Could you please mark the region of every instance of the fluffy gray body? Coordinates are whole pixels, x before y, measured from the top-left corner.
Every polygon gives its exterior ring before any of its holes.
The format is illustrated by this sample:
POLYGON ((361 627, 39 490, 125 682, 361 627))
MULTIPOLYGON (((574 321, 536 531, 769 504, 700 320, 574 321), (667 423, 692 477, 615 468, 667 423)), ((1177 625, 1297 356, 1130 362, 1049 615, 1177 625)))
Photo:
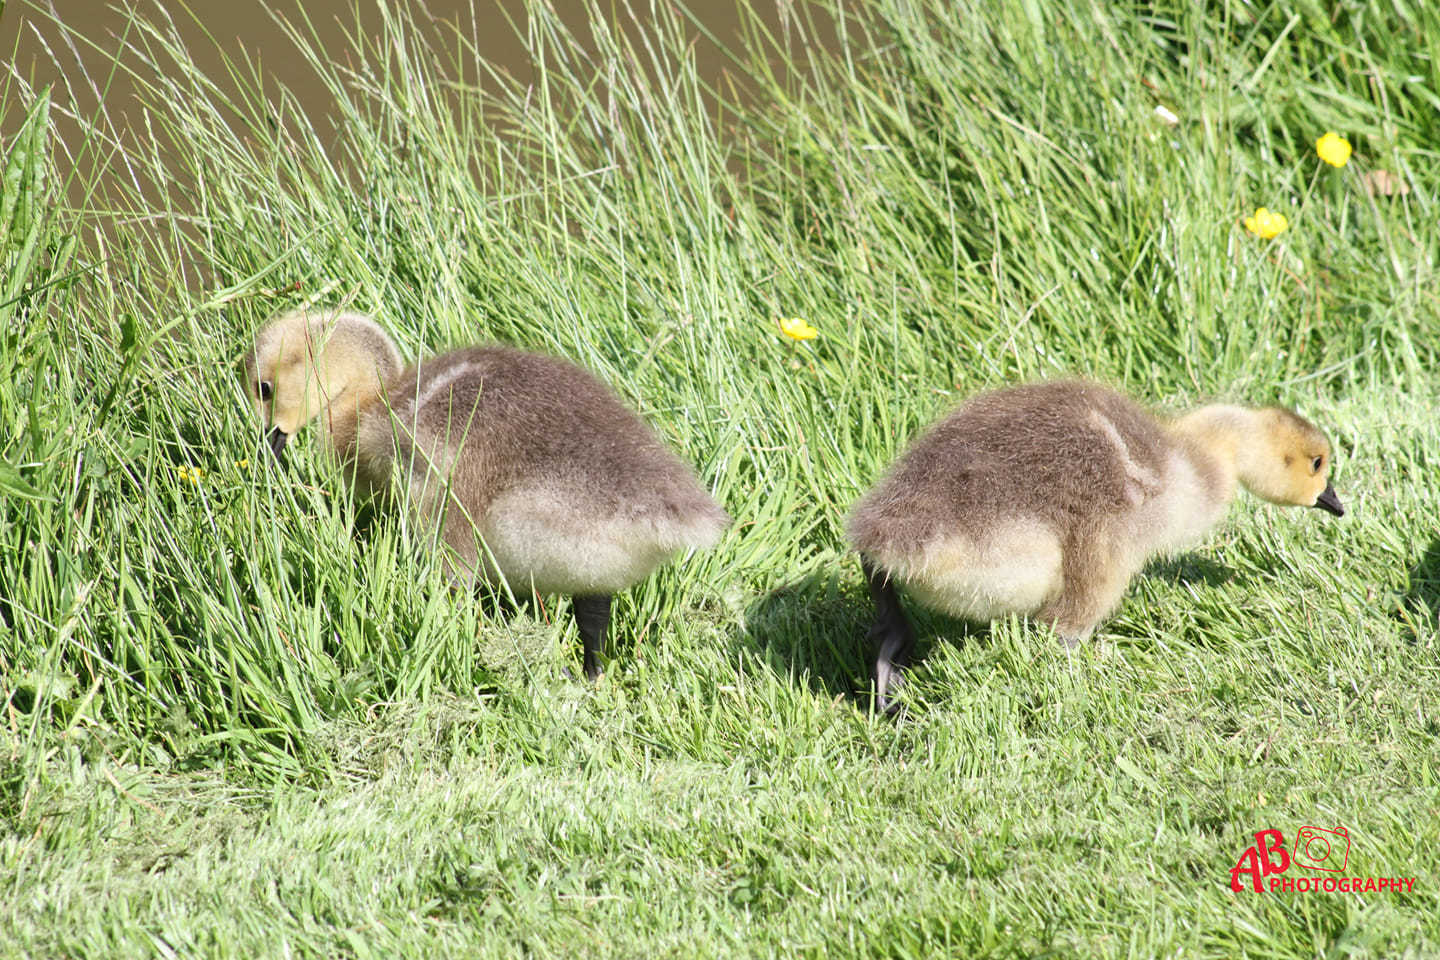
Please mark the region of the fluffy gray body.
POLYGON ((922 435, 853 510, 846 530, 850 544, 861 554, 882 618, 872 633, 881 646, 876 682, 881 700, 912 640, 892 584, 899 583, 916 601, 952 615, 983 621, 1013 613, 1032 615, 1051 624, 1070 643, 1079 642, 1117 605, 1129 580, 1151 556, 1192 546, 1223 516, 1238 482, 1272 502, 1342 509, 1327 481, 1329 448, 1320 432, 1290 411, 1216 405, 1165 425, 1129 399, 1099 384, 1065 380, 1011 388, 974 396, 922 435))
POLYGON ((922 602, 952 615, 985 620, 1012 613, 1033 614, 1049 606, 1063 632, 1076 635, 1105 612, 1116 591, 1151 554, 1191 543, 1220 516, 1230 492, 1219 465, 1170 435, 1143 409, 1114 392, 1092 384, 1065 382, 1024 386, 975 397, 918 439, 891 471, 852 511, 848 537, 854 548, 905 585, 922 602))
POLYGON ((340 453, 355 466, 357 483, 382 491, 403 483, 420 513, 438 524, 461 577, 504 578, 514 586, 532 586, 541 593, 590 594, 612 593, 632 585, 681 550, 713 546, 729 519, 698 482, 692 471, 661 443, 652 430, 590 373, 566 361, 498 346, 462 349, 422 361, 386 381, 382 397, 362 412, 354 444, 340 453))

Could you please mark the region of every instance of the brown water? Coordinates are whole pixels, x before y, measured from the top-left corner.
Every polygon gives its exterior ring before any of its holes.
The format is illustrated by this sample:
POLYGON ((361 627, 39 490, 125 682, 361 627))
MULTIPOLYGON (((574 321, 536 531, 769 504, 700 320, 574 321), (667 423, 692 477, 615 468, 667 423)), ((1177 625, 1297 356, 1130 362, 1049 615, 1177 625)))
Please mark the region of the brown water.
MULTIPOLYGON (((42 9, 36 0, 11 0, 0 19, 0 58, 15 50, 14 69, 35 89, 54 83, 52 99, 61 114, 94 115, 103 96, 110 120, 128 142, 141 137, 144 121, 132 77, 111 68, 124 37, 135 42, 139 33, 113 0, 49 0, 42 9)), ((190 0, 189 4, 141 3, 138 10, 149 19, 159 19, 168 10, 194 61, 225 90, 228 84, 223 59, 257 64, 268 95, 282 85, 293 92, 310 118, 326 117, 329 96, 298 56, 270 8, 299 23, 296 0, 190 0)), ((523 83, 532 80, 532 66, 516 29, 525 29, 524 0, 425 0, 422 8, 437 22, 459 23, 484 60, 523 83)), ((69 193, 72 202, 79 203, 84 184, 96 162, 81 146, 80 125, 53 111, 58 163, 63 174, 76 169, 69 193)), ((343 50, 345 25, 354 30, 356 0, 304 0, 303 10, 325 50, 343 50)), ((733 0, 690 0, 688 5, 695 17, 723 44, 738 47, 740 19, 733 0)), ((697 67, 702 81, 720 83, 729 62, 719 47, 692 26, 697 67)), ((549 0, 562 21, 585 42, 590 36, 584 0, 549 0)), ((633 38, 645 28, 625 12, 612 9, 609 18, 633 38)), ((0 120, 0 136, 8 142, 23 118, 13 106, 0 120)), ((379 16, 373 3, 360 0, 359 23, 372 35, 379 16)), ((774 6, 764 16, 772 25, 780 19, 774 6)), ((121 64, 134 64, 134 56, 122 56, 121 64)))

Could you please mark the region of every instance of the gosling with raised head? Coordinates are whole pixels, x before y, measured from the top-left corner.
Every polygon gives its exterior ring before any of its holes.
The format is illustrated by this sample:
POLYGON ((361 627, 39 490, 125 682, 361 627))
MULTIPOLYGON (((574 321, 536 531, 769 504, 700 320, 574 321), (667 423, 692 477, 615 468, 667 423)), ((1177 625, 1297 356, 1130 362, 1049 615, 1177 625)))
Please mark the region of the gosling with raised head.
POLYGON ((614 593, 632 586, 682 550, 714 546, 730 519, 656 434, 592 374, 565 360, 500 346, 478 346, 453 351, 404 368, 390 338, 369 318, 358 314, 299 312, 277 317, 261 331, 245 363, 248 390, 277 458, 289 437, 315 417, 324 418, 325 435, 359 492, 384 494, 402 488, 422 519, 435 526, 450 549, 445 562, 453 580, 469 585, 480 579, 570 596, 583 644, 586 676, 598 676, 614 593))
POLYGON ((896 591, 897 582, 921 604, 955 616, 984 622, 1011 613, 1030 615, 1051 625, 1069 645, 1080 642, 1117 606, 1130 579, 1150 557, 1192 546, 1223 516, 1238 484, 1270 503, 1319 507, 1339 516, 1345 511, 1328 479, 1331 457, 1326 437, 1305 419, 1285 409, 1211 405, 1164 424, 1126 397, 1093 382, 1061 381, 1003 389, 974 396, 923 434, 852 511, 846 538, 859 554, 879 615, 870 635, 876 646, 876 706, 888 709, 888 689, 897 682, 915 640, 896 591))

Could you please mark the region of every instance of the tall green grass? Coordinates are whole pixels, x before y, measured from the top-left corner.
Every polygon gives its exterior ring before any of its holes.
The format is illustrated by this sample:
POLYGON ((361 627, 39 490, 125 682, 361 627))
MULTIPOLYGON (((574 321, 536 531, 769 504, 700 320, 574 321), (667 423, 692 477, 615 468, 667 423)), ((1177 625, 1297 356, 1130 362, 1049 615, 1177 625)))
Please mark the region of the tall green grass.
POLYGON ((1440 822, 1435 805, 1437 555, 1436 218, 1440 16, 1423 4, 1043 5, 880 1, 746 13, 738 95, 697 75, 685 11, 641 5, 628 32, 592 8, 587 42, 540 4, 520 24, 538 79, 526 89, 476 62, 473 27, 429 21, 422 6, 360 10, 337 50, 296 10, 282 13, 293 49, 328 92, 329 117, 310 117, 243 58, 207 77, 162 7, 140 9, 119 46, 62 20, 52 31, 106 49, 142 90, 143 123, 77 110, 75 91, 0 79, 4 115, 28 117, 5 147, 0 270, 0 730, 0 936, 7 950, 38 955, 665 954, 1424 956, 1440 950, 1440 822), (488 338, 561 354, 594 369, 664 433, 738 520, 718 549, 677 563, 620 600, 609 672, 595 687, 576 683, 574 631, 552 605, 507 616, 450 594, 423 537, 400 517, 358 518, 326 461, 302 441, 289 474, 264 459, 233 364, 267 315, 306 302, 371 310, 412 356, 488 338), (919 428, 970 390, 1067 372, 1103 378, 1166 410, 1211 397, 1297 406, 1331 432, 1344 520, 1241 504, 1208 547, 1150 569, 1089 647, 1069 657, 1046 630, 1018 620, 982 628, 919 614, 925 643, 898 723, 866 714, 868 599, 839 536, 845 509, 919 428), (1372 896, 1231 894, 1228 872, 1257 829, 1346 826, 1359 874, 1419 876, 1413 892, 1372 896), (49 131, 57 111, 75 114, 106 173, 73 206, 49 131), (1352 138, 1357 155, 1343 171, 1321 164, 1312 144, 1328 128, 1352 138), (1239 225, 1259 205, 1287 213, 1290 230, 1264 242, 1239 225), (809 345, 786 341, 773 319, 798 314, 822 331, 809 345), (1404 196, 1369 196, 1363 175, 1383 168, 1411 188, 1404 196))

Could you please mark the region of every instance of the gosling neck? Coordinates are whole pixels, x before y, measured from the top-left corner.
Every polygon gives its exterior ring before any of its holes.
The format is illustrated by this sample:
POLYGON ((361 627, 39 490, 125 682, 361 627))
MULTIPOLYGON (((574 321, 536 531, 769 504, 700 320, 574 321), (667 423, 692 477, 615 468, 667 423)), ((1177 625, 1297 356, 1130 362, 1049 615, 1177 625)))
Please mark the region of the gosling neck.
POLYGON ((1233 498, 1237 482, 1242 482, 1249 451, 1249 438, 1254 435, 1256 428, 1254 410, 1234 405, 1216 404, 1203 407, 1184 415, 1168 425, 1172 435, 1183 441, 1186 454, 1196 467, 1213 478, 1215 491, 1223 502, 1233 498))
POLYGON ((347 459, 353 455, 360 414, 380 398, 385 380, 398 372, 390 357, 378 357, 339 343, 328 347, 317 363, 317 373, 323 406, 321 418, 333 449, 347 459))

